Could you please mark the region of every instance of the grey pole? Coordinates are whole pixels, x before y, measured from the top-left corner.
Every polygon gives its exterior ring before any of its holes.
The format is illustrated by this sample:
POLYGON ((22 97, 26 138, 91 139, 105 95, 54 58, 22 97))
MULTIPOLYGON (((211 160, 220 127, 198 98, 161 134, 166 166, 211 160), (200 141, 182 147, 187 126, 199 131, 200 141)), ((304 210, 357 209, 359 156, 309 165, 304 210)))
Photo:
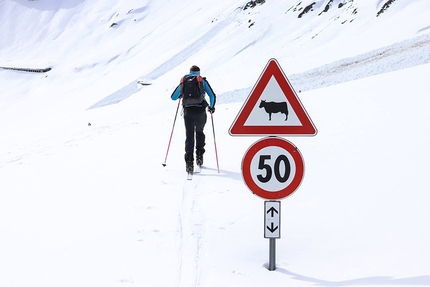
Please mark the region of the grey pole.
POLYGON ((270 238, 269 241, 269 266, 268 270, 270 271, 274 271, 276 268, 276 239, 274 238, 270 238))

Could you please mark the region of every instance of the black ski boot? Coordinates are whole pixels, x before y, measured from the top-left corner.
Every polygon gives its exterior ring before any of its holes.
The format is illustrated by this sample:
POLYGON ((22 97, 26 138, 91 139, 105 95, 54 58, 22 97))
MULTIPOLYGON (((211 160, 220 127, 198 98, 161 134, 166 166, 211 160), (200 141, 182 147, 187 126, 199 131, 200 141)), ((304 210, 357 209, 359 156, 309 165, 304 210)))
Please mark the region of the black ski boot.
POLYGON ((184 157, 185 158, 186 166, 186 172, 192 174, 194 171, 194 161, 193 154, 187 153, 186 153, 184 157))
POLYGON ((191 175, 194 171, 194 165, 193 161, 187 161, 186 164, 186 171, 187 173, 191 173, 191 175))
POLYGON ((196 162, 197 166, 201 167, 203 164, 203 152, 201 152, 197 151, 196 154, 196 162))
POLYGON ((197 155, 196 158, 196 164, 201 167, 203 164, 203 155, 197 155))

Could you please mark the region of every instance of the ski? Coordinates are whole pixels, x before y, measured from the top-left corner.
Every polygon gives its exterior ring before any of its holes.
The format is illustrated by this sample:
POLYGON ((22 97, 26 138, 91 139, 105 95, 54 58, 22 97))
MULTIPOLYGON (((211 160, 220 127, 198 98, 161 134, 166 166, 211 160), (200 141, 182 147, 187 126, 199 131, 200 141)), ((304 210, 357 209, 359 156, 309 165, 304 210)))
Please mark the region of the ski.
POLYGON ((193 174, 192 172, 188 172, 187 175, 187 180, 192 180, 193 174))
POLYGON ((200 173, 201 172, 201 168, 203 168, 199 165, 197 165, 194 171, 194 173, 200 173))

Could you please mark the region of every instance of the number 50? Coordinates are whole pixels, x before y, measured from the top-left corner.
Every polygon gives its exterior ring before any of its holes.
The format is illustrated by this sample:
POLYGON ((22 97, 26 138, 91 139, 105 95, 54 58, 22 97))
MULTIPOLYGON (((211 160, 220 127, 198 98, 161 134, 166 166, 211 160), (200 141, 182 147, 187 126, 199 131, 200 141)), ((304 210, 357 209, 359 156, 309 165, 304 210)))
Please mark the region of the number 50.
POLYGON ((283 183, 287 181, 290 175, 291 169, 290 163, 288 159, 285 155, 279 155, 274 162, 273 170, 272 172, 272 168, 267 162, 266 164, 266 160, 271 160, 271 155, 260 155, 258 167, 261 170, 265 170, 266 172, 265 177, 261 174, 257 175, 258 180, 263 183, 266 183, 270 181, 272 177, 273 172, 274 172, 275 178, 281 183, 283 183), (282 175, 281 176, 281 172, 280 167, 282 161, 284 164, 285 169, 282 175))

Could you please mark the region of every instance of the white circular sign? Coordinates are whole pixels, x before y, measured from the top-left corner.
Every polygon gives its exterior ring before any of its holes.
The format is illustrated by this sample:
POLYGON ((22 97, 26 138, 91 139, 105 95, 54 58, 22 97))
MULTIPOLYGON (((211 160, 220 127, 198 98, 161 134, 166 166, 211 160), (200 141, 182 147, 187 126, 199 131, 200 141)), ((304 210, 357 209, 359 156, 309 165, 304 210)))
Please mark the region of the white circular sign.
POLYGON ((303 159, 298 149, 290 142, 281 138, 275 137, 270 137, 260 140, 252 145, 245 154, 242 163, 242 174, 246 184, 254 194, 266 199, 280 199, 290 195, 296 190, 302 181, 304 170, 304 166, 303 159))

